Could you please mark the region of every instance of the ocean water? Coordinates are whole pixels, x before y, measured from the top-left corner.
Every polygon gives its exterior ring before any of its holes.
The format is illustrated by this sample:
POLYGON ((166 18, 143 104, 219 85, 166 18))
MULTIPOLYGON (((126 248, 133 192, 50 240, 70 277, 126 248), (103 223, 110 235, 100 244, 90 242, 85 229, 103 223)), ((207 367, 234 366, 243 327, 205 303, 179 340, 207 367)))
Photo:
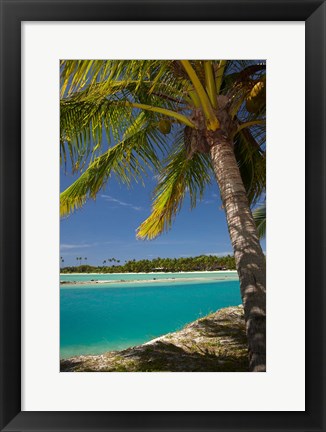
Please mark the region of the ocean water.
POLYGON ((186 324, 221 308, 241 303, 239 283, 236 273, 211 272, 207 273, 148 274, 62 275, 61 280, 72 280, 85 283, 81 285, 62 285, 60 291, 60 358, 66 358, 74 355, 87 354, 98 354, 112 350, 119 350, 146 342, 154 338, 180 329, 186 324), (100 280, 99 284, 87 284, 91 279, 100 280), (127 282, 117 282, 122 280, 127 282))

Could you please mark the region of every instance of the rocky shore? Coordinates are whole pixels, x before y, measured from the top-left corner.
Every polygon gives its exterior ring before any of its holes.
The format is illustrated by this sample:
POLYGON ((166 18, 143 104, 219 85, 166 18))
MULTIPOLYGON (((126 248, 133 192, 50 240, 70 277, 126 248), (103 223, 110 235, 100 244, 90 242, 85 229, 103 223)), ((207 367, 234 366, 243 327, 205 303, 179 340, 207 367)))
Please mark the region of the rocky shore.
POLYGON ((243 372, 248 371, 248 355, 243 310, 242 306, 224 308, 189 324, 179 331, 165 335, 144 344, 119 351, 108 352, 101 355, 89 355, 73 357, 61 361, 60 368, 62 372, 187 372, 243 372))

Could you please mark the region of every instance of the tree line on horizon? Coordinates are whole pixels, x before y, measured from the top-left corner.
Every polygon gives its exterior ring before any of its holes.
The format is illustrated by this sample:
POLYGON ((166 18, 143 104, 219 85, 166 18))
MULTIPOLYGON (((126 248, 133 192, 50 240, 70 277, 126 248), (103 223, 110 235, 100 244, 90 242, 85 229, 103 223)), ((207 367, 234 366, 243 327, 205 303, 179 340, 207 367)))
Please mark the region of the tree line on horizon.
POLYGON ((112 273, 143 272, 164 271, 168 272, 193 271, 205 271, 228 270, 235 270, 236 268, 234 256, 228 255, 223 257, 219 257, 212 255, 202 255, 194 257, 168 258, 160 258, 136 260, 135 259, 127 261, 123 264, 119 265, 109 265, 94 266, 87 264, 82 264, 78 266, 68 266, 60 269, 61 273, 112 273))

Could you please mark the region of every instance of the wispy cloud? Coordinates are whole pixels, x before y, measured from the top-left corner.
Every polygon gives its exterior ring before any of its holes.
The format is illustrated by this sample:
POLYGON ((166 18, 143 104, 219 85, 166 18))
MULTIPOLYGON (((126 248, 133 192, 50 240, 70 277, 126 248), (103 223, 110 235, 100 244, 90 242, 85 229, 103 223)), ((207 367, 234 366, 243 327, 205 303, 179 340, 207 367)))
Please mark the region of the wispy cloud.
POLYGON ((98 245, 95 243, 92 244, 61 244, 59 248, 65 250, 72 249, 86 248, 98 245))
POLYGON ((77 249, 84 248, 88 248, 106 245, 121 244, 121 241, 105 241, 107 242, 103 242, 83 243, 79 243, 71 244, 73 243, 66 244, 68 243, 61 243, 60 245, 60 249, 63 250, 77 249))
POLYGON ((102 198, 107 201, 115 203, 121 206, 129 207, 137 211, 143 210, 142 209, 142 208, 138 206, 136 206, 132 204, 124 202, 113 197, 109 195, 106 195, 102 194, 101 197, 102 198))

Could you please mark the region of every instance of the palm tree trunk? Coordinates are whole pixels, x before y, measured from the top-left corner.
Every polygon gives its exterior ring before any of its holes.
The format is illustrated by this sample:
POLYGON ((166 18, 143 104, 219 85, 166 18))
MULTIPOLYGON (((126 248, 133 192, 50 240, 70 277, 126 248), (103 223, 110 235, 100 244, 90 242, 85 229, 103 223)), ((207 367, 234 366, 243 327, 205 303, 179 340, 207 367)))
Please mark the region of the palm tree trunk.
POLYGON ((211 160, 220 191, 224 208, 226 213, 228 228, 234 252, 237 270, 239 276, 241 293, 245 317, 249 351, 250 371, 266 371, 266 261, 259 242, 257 231, 249 205, 244 187, 231 142, 217 135, 209 138, 211 160))

